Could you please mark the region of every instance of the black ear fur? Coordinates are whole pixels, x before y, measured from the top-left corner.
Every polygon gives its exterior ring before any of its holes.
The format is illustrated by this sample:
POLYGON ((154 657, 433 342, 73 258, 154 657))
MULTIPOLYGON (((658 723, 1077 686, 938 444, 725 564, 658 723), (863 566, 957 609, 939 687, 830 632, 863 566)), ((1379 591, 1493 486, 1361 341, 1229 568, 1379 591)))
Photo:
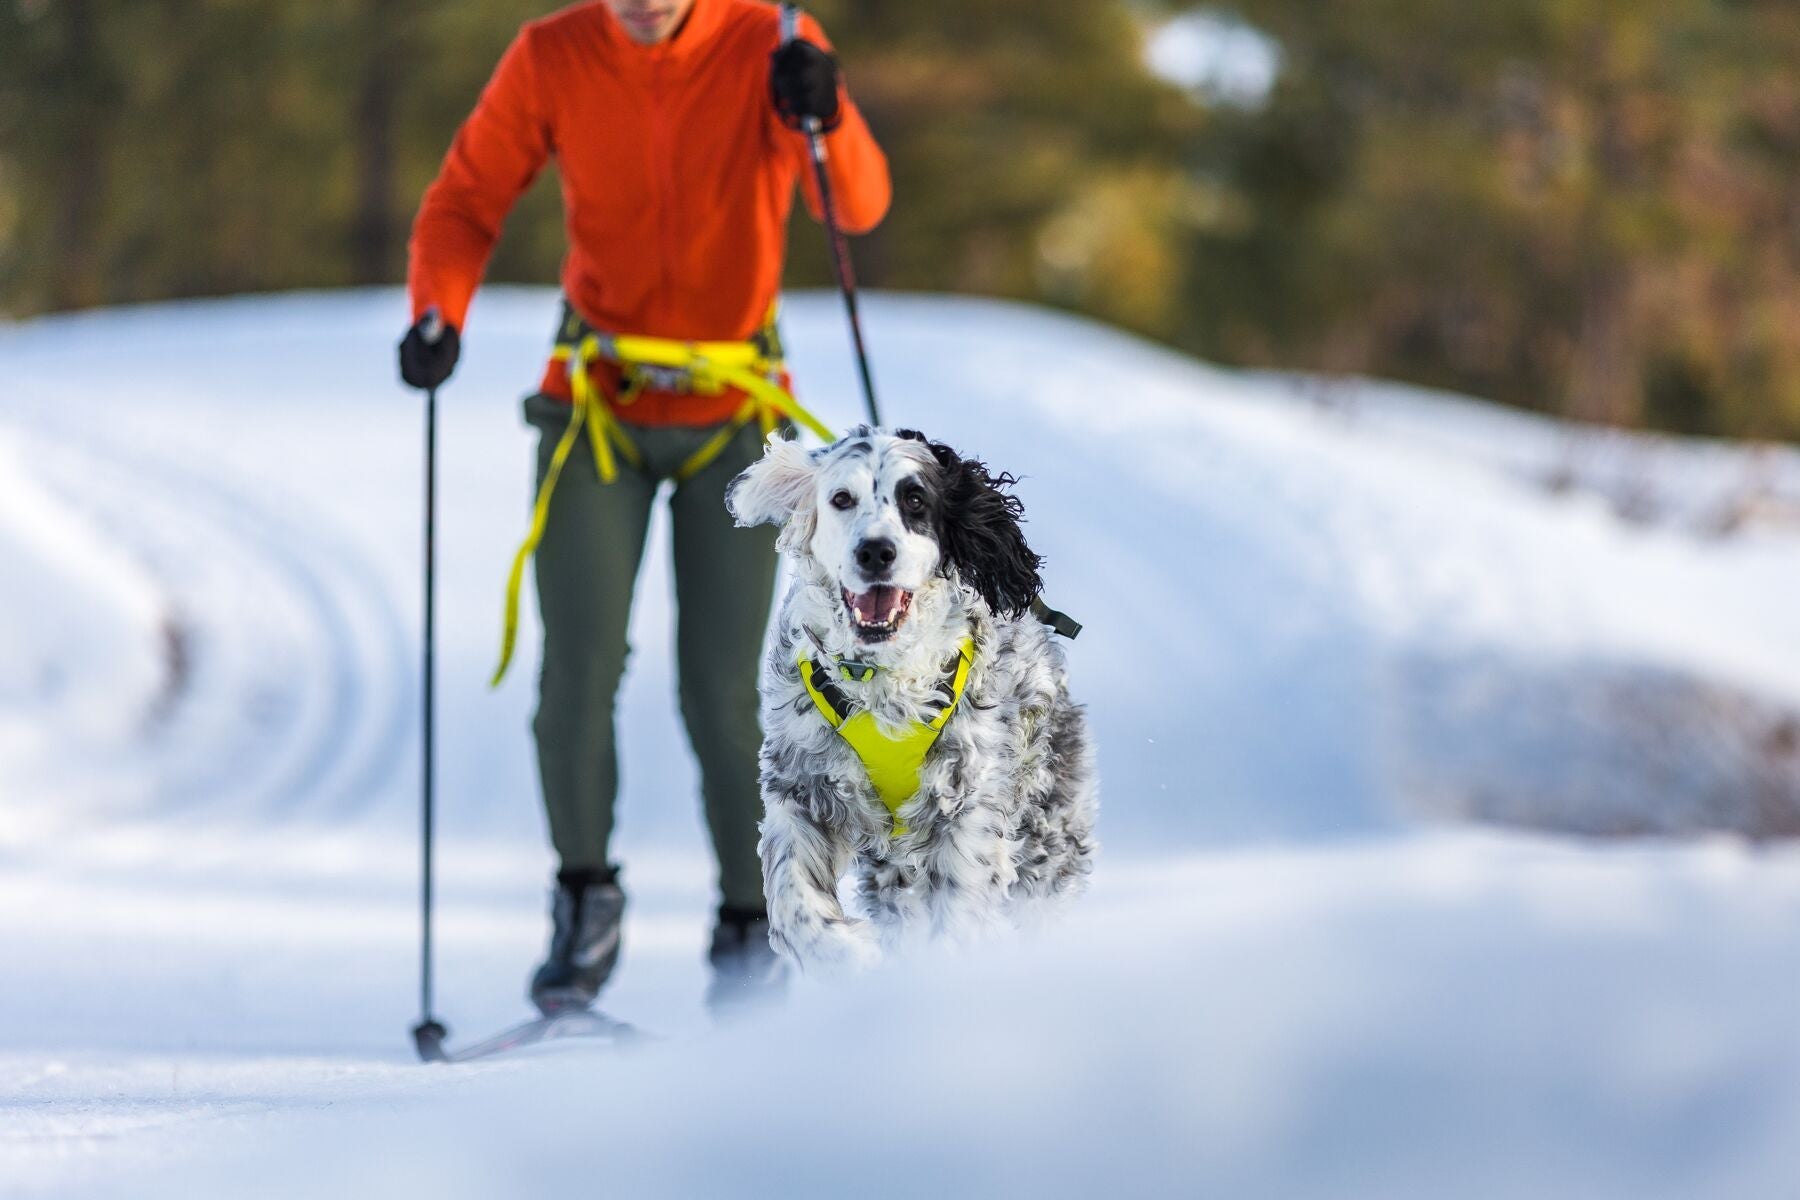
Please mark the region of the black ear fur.
POLYGON ((946 566, 954 566, 962 580, 974 587, 994 613, 1014 616, 1024 613, 1042 589, 1041 567, 1043 560, 1029 549, 1022 530, 1023 506, 1018 498, 1002 490, 1018 483, 1010 473, 991 475, 983 462, 959 457, 953 449, 941 443, 927 443, 943 474, 938 534, 940 549, 946 566))

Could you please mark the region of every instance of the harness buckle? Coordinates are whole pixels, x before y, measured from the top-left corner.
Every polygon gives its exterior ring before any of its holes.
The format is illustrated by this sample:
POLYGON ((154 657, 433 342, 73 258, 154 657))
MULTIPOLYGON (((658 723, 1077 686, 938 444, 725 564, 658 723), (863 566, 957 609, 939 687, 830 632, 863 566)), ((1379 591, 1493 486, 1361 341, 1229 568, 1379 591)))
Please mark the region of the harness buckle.
POLYGON ((695 389, 695 382, 692 372, 684 368, 636 363, 629 363, 624 366, 623 373, 630 382, 642 390, 681 394, 692 394, 695 389))

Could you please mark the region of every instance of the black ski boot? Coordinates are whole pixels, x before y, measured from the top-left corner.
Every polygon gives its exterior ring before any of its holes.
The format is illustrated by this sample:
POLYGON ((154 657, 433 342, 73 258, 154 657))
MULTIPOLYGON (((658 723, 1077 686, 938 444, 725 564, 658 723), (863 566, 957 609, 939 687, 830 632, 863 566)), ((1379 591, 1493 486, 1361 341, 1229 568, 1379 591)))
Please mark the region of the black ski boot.
POLYGON ((621 922, 626 898, 617 883, 617 869, 607 868, 560 872, 552 905, 553 930, 547 958, 532 977, 529 998, 544 1015, 589 1007, 610 975, 619 957, 621 922))
POLYGON ((705 996, 706 1007, 716 1017, 725 1017, 778 1001, 785 994, 788 969, 770 943, 767 911, 720 907, 708 955, 713 974, 705 996))

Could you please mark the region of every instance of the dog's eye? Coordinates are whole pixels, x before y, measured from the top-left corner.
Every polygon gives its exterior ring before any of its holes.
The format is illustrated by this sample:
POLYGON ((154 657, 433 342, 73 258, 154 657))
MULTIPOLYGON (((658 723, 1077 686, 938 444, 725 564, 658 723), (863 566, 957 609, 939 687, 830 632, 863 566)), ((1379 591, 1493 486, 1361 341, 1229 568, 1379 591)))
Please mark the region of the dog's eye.
POLYGON ((906 495, 903 502, 908 510, 914 512, 922 511, 925 507, 925 501, 923 493, 915 491, 906 495))
POLYGON ((855 498, 849 491, 840 489, 832 495, 830 502, 834 508, 841 510, 847 510, 855 506, 855 498))

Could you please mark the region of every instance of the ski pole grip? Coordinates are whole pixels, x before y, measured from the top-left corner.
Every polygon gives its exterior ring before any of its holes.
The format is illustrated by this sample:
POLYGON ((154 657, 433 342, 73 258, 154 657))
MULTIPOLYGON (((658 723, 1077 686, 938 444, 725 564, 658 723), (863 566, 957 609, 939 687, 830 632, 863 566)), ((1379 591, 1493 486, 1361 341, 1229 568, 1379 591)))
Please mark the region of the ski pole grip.
POLYGON ((443 337, 445 326, 439 309, 434 306, 426 311, 421 321, 421 333, 426 343, 430 345, 436 345, 443 337))
MULTIPOLYGON (((799 21, 802 11, 798 5, 790 2, 783 2, 779 9, 779 44, 784 47, 793 42, 798 36, 799 21)), ((800 130, 814 140, 814 147, 822 156, 824 149, 822 138, 823 126, 819 118, 810 116, 802 119, 800 130)))

